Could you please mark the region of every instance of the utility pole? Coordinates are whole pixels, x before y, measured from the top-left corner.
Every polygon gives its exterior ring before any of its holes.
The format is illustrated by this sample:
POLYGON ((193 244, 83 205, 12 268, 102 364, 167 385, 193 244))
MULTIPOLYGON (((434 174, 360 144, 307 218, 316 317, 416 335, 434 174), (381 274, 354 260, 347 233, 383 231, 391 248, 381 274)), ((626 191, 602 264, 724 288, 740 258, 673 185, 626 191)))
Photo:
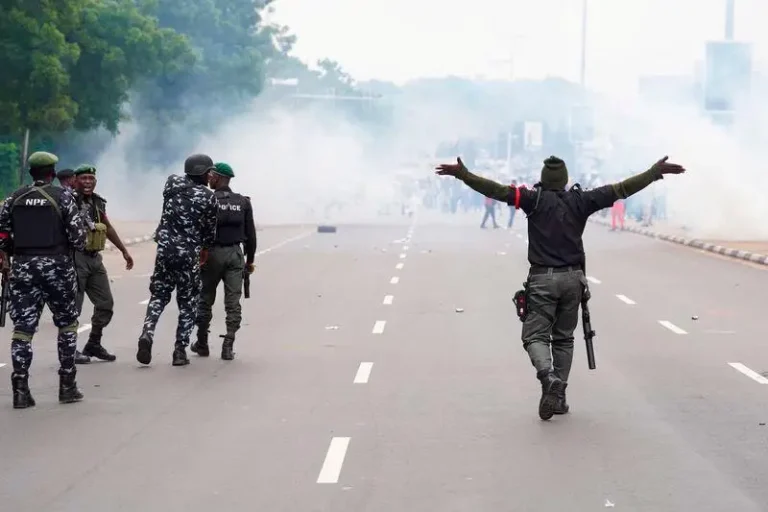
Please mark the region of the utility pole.
POLYGON ((733 41, 734 37, 735 13, 735 0, 726 0, 726 6, 725 29, 725 40, 729 41, 733 41))
MULTIPOLYGON (((581 43, 581 53, 580 76, 580 83, 583 88, 585 86, 586 70, 586 56, 587 34, 588 8, 588 0, 583 0, 582 5, 582 20, 581 43)), ((732 3, 733 0, 727 0, 732 3)))

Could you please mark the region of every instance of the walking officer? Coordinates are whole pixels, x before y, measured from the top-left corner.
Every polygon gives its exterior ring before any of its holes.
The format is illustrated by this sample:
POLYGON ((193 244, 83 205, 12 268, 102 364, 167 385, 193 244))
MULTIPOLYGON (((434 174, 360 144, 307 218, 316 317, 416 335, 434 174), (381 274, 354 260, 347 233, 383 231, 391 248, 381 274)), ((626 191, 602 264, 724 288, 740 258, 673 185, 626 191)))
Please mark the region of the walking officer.
POLYGON ((59 388, 59 403, 70 403, 79 401, 84 397, 77 388, 75 358, 78 323, 77 300, 77 279, 72 257, 72 250, 81 250, 85 247, 86 235, 72 194, 63 188, 52 185, 58 158, 51 153, 37 152, 28 157, 29 170, 34 182, 15 191, 0 207, 0 254, 4 268, 11 256, 9 287, 9 313, 14 326, 11 343, 13 406, 19 410, 36 405, 29 387, 29 371, 33 357, 31 342, 38 326, 43 307, 47 304, 52 313, 54 325, 58 328, 59 388))
POLYGON ((226 317, 226 334, 222 336, 223 340, 221 356, 223 360, 234 360, 233 346, 236 334, 241 324, 241 310, 240 299, 242 295, 244 272, 252 273, 257 242, 253 211, 249 198, 233 192, 229 185, 235 173, 227 163, 217 163, 209 178, 209 183, 215 194, 218 201, 218 210, 216 238, 210 251, 207 262, 202 267, 202 292, 198 303, 197 318, 197 341, 191 346, 191 350, 203 358, 209 356, 208 334, 218 285, 222 280, 224 284, 224 302, 226 317))
POLYGON ((77 364, 88 364, 91 357, 107 361, 116 361, 116 356, 108 352, 101 343, 104 328, 110 323, 114 313, 114 301, 107 272, 101 255, 108 239, 121 252, 126 264, 126 270, 132 270, 134 262, 132 258, 106 214, 106 199, 95 192, 96 182, 96 168, 91 165, 81 165, 75 170, 77 195, 76 201, 87 229, 87 240, 84 250, 75 252, 74 258, 78 279, 78 293, 77 298, 78 314, 81 314, 86 293, 93 306, 90 335, 81 353, 77 354, 76 360, 77 364))
POLYGON ((215 239, 217 221, 218 203, 215 195, 207 186, 209 174, 214 168, 212 160, 208 155, 191 155, 184 163, 185 176, 171 175, 166 182, 163 193, 163 206, 160 222, 154 236, 157 247, 154 271, 150 281, 150 297, 141 334, 138 341, 137 360, 142 364, 149 365, 152 357, 151 351, 156 326, 164 309, 170 301, 175 288, 179 316, 172 362, 175 367, 190 364, 186 351, 196 319, 196 307, 200 291, 200 265, 205 263, 209 250, 215 239))
POLYGON ((582 237, 589 216, 642 190, 665 175, 682 173, 686 170, 679 165, 667 162, 667 156, 658 161, 648 170, 620 182, 584 191, 577 185, 566 191, 568 173, 565 162, 553 156, 544 161, 540 181, 533 189, 506 186, 470 173, 459 158, 456 164, 440 165, 436 174, 454 176, 476 191, 522 210, 528 217, 528 258, 530 265, 527 283, 527 310, 522 329, 522 341, 542 385, 542 394, 539 405, 539 417, 546 421, 556 414, 565 414, 569 409, 565 394, 573 357, 574 331, 578 322, 578 312, 584 292, 588 293, 585 272, 585 256, 582 237))

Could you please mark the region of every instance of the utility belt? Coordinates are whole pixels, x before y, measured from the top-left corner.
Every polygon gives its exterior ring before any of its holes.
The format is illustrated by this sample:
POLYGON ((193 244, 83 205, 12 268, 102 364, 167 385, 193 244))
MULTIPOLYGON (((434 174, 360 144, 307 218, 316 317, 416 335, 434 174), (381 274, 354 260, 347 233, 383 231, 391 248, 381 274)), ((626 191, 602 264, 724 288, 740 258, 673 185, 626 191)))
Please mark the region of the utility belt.
POLYGON ((529 271, 528 278, 523 284, 523 289, 517 291, 512 298, 515 305, 517 315, 521 322, 525 321, 528 315, 528 303, 530 284, 530 277, 537 275, 545 275, 578 271, 582 270, 581 265, 573 265, 554 267, 548 267, 536 265, 532 265, 529 271))
POLYGON ((577 271, 581 271, 581 266, 576 265, 572 265, 555 267, 548 267, 536 265, 532 265, 529 271, 529 275, 543 275, 557 273, 561 273, 577 271))
POLYGON ((103 251, 106 246, 107 236, 107 226, 102 223, 95 223, 90 226, 86 239, 85 253, 95 253, 103 251))

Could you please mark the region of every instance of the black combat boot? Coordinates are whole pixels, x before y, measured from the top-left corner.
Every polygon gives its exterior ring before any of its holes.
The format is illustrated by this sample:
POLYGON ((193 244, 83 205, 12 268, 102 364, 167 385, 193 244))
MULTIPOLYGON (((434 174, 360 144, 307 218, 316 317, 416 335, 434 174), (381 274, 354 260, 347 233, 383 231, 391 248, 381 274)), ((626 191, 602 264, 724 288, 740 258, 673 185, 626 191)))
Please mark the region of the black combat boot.
POLYGON ((73 403, 81 401, 84 397, 78 388, 75 379, 76 375, 73 373, 66 375, 60 375, 59 390, 59 403, 64 404, 73 403))
POLYGON ((208 343, 208 329, 205 327, 198 327, 197 334, 197 341, 191 345, 190 350, 195 353, 202 357, 207 357, 210 355, 210 351, 208 343))
POLYGON ((554 415, 560 415, 567 414, 569 411, 569 406, 566 400, 566 393, 567 383, 563 383, 562 389, 558 394, 557 398, 557 402, 554 409, 554 415))
POLYGON ((234 335, 230 334, 220 336, 223 340, 221 355, 221 360, 233 360, 235 355, 233 349, 233 345, 235 340, 234 335))
POLYGON ((75 363, 80 365, 84 364, 88 364, 92 362, 90 358, 79 351, 76 351, 75 358, 75 363))
POLYGON ((174 350, 172 358, 172 366, 181 366, 188 365, 190 362, 187 356, 185 348, 183 344, 177 343, 174 350))
POLYGON ((111 362, 116 360, 116 356, 108 352, 101 344, 102 333, 98 331, 92 331, 86 344, 83 349, 83 356, 94 357, 101 360, 111 362))
POLYGON ((152 350, 152 341, 147 334, 143 333, 140 337, 138 341, 138 349, 136 357, 138 362, 145 365, 150 365, 152 358, 151 348, 152 350))
POLYGON ((36 402, 32 396, 28 384, 28 373, 17 373, 13 372, 11 377, 13 397, 13 405, 14 409, 23 409, 36 406, 36 402))
POLYGON ((542 420, 550 420, 554 414, 559 394, 563 388, 563 382, 550 371, 539 372, 538 377, 542 385, 542 394, 539 406, 539 415, 542 420))

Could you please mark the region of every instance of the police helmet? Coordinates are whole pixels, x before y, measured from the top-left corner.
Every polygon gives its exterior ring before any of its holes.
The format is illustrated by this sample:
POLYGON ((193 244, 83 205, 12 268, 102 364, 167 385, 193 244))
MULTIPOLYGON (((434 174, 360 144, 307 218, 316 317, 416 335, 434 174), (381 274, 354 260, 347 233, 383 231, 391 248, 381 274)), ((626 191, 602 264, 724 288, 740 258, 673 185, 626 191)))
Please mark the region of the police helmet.
POLYGON ((184 173, 190 176, 201 176, 210 171, 214 168, 214 162, 209 156, 202 154, 196 154, 187 158, 184 165, 184 173))

